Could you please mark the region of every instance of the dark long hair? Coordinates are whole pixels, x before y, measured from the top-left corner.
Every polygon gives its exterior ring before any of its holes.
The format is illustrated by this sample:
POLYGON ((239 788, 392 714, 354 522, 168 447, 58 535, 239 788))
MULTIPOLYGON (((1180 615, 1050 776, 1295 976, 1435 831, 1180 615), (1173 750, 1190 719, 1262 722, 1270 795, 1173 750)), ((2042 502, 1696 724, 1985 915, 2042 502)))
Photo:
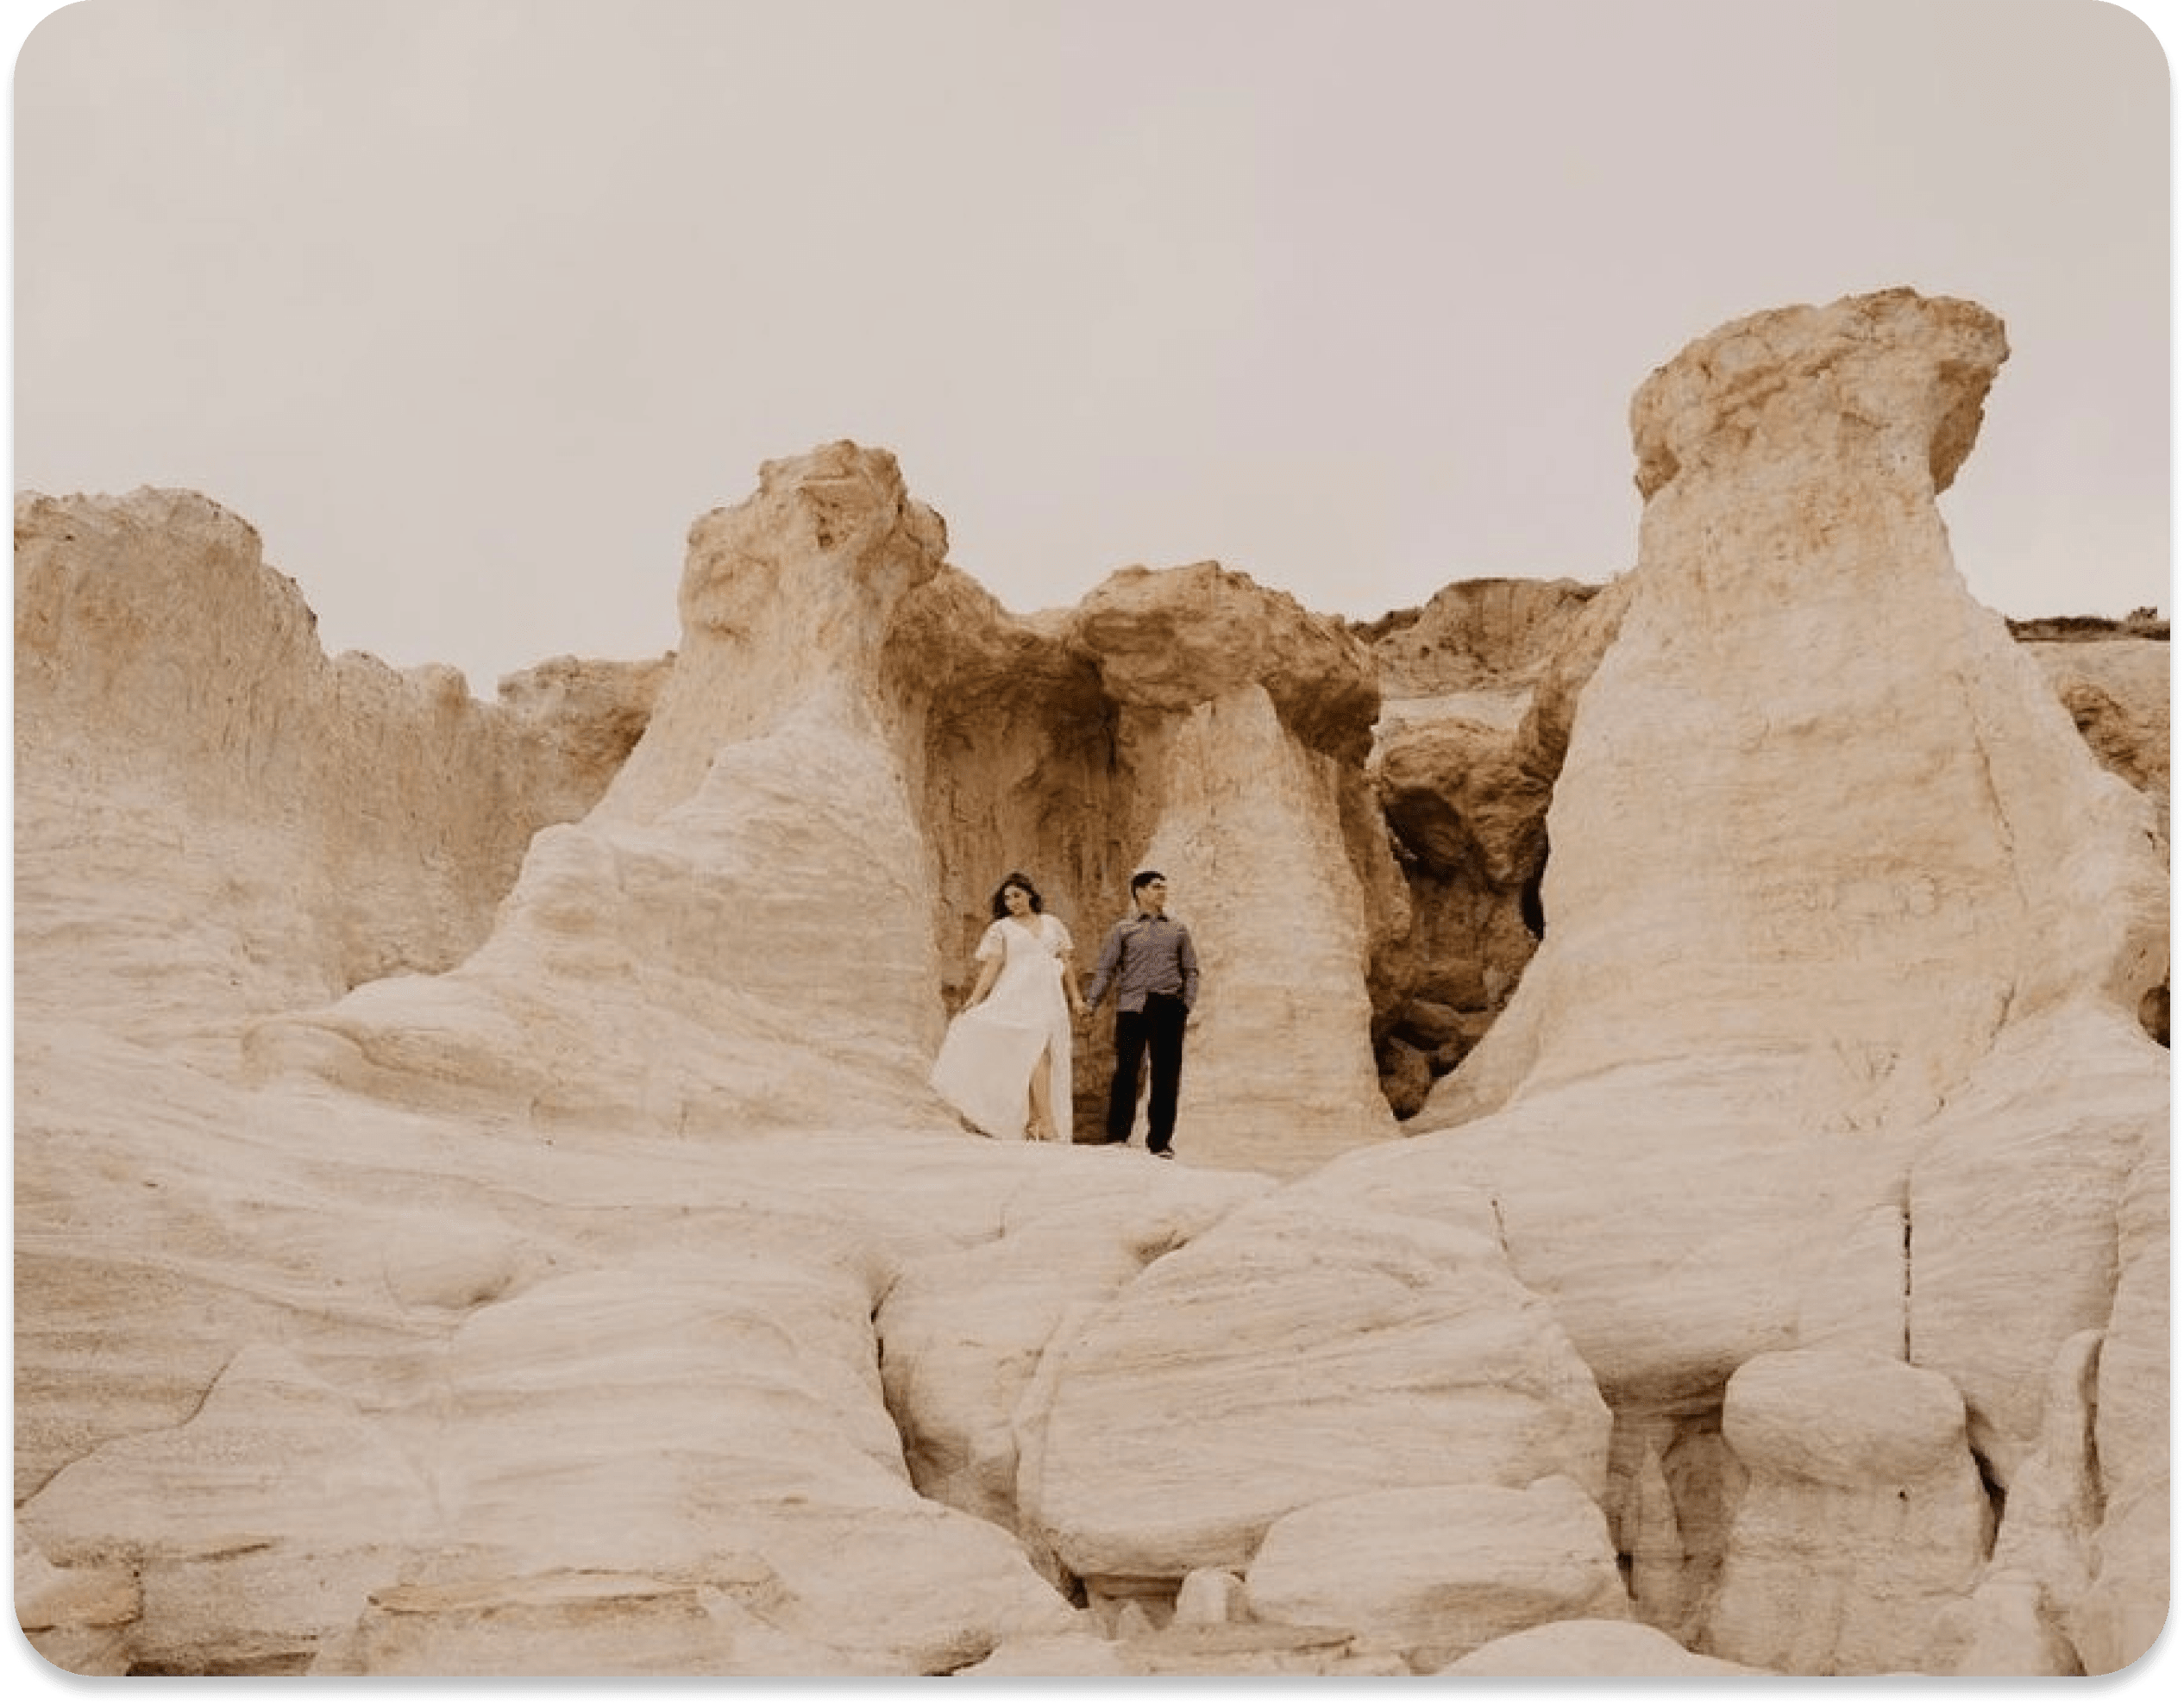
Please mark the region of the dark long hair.
POLYGON ((1028 877, 1019 872, 1013 872, 1003 878, 992 896, 991 909, 993 917, 997 920, 1010 915, 1005 899, 1006 891, 1012 886, 1020 888, 1027 894, 1032 912, 1036 914, 1043 912, 1043 900, 1039 892, 1028 877))

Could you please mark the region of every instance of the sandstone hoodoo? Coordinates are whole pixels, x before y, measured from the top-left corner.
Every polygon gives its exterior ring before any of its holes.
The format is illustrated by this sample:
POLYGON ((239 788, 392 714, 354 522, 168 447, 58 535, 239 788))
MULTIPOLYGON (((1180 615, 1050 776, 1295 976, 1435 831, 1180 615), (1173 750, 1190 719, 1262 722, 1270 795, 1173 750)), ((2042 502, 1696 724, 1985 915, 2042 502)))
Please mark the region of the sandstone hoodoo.
MULTIPOLYGON (((1898 290, 1752 316, 1696 341, 1641 386, 1631 415, 1643 517, 1632 567, 1600 582, 1456 581, 1419 610, 1347 623, 1218 562, 1120 570, 1071 609, 1019 616, 948 561, 948 532, 886 451, 840 442, 766 464, 751 496, 692 525, 671 656, 541 663, 481 702, 455 672, 324 655, 304 598, 246 523, 193 492, 17 499, 16 1569, 18 1619, 50 1661, 85 1674, 2097 1674, 2137 1661, 2168 1612, 2167 628, 2161 621, 2007 623, 1967 593, 1936 503, 1973 447, 2007 346, 1983 308, 1898 290), (1095 1145, 1003 1143, 968 1133, 925 1081, 998 877, 1022 868, 1087 946, 1161 868, 1202 957, 1173 1165, 1095 1145)), ((1078 1131, 1097 1132, 1108 1042, 1087 1031, 1076 1051, 1078 1131)))

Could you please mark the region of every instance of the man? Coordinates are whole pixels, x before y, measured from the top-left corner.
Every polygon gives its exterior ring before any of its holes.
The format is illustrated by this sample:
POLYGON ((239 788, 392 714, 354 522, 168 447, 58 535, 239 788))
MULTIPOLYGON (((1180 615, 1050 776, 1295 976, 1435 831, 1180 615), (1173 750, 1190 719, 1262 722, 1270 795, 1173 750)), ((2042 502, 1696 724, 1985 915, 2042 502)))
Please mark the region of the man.
POLYGON ((1116 992, 1115 1058, 1106 1123, 1107 1143, 1127 1143, 1133 1131, 1141 1062, 1150 1052, 1151 1073, 1146 1144, 1151 1154, 1170 1159, 1186 1021, 1198 993, 1199 966, 1188 927, 1167 916, 1168 882, 1158 870, 1144 870, 1133 876, 1130 886, 1136 914, 1114 925, 1103 943, 1085 1003, 1086 1012, 1095 1009, 1111 985, 1116 992))

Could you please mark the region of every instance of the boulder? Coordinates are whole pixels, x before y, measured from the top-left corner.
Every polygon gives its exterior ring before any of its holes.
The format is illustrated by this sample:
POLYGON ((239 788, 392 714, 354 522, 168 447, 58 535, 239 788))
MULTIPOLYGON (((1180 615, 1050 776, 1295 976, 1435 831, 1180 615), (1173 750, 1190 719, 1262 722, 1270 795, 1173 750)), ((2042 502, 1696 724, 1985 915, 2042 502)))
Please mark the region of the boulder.
POLYGON ((1341 1158, 1311 1180, 1327 1196, 1471 1188, 1492 1200, 1518 1281, 1552 1302, 1557 1319, 1616 1411, 1709 1407, 1737 1367, 1758 1354, 1795 1346, 1804 1323, 1892 1317, 1900 1330, 1905 1250, 1873 1238, 1876 1214, 1899 1213, 1910 1143, 1883 1133, 1855 1144, 1789 1125, 1732 1070, 1696 1060, 1628 1068, 1531 1092, 1490 1119, 1341 1158), (1891 1281, 1898 1287, 1892 1313, 1881 1313, 1891 1281))
POLYGON ((1735 1510, 1704 1643, 1710 1653, 1761 1668, 1804 1674, 1884 1674, 1916 1670, 1929 1652, 1937 1615, 1973 1590, 1991 1542, 1991 1512, 1966 1438, 1963 1403, 1947 1377, 1880 1357, 1809 1350, 1757 1356, 1730 1380, 1723 1409, 1723 1436, 1749 1475, 1735 1510))
POLYGON ((1372 648, 1386 697, 1398 699, 1430 699, 1454 694, 1528 688, 1539 679, 1571 624, 1600 588, 1573 580, 1484 578, 1458 580, 1439 590, 1421 608, 1395 611, 1353 629, 1372 648))
MULTIPOLYGON (((872 1335, 873 1275, 852 1238, 832 1249, 779 1218, 740 1227, 715 1217, 687 1247, 665 1246, 549 1281, 469 1317, 451 1340, 433 1457, 442 1520, 434 1544, 386 1583, 428 1592, 458 1584, 474 1603, 505 1587, 521 1603, 540 1575, 633 1576, 723 1591, 782 1631, 848 1659, 849 1671, 932 1672, 978 1659, 1007 1634, 1066 1626, 1069 1611, 1001 1529, 923 1500, 913 1490, 882 1394, 872 1335)), ((642 1664, 618 1659, 605 1672, 641 1671, 642 1664)))
POLYGON ((2169 1058, 2125 1014, 2082 1003, 2011 1027, 1942 1114, 1924 1127, 1910 1175, 1910 1358, 1949 1375, 1965 1395, 1974 1444, 1999 1484, 2012 1486, 2019 1463, 2042 1442, 2048 1372, 2068 1339, 2106 1324, 2119 1276, 2117 1222, 2125 1187, 2167 1106, 2169 1058))
POLYGON ((1241 1567, 1277 1519, 1305 1506, 1363 1493, 1452 1482, 1518 1487, 1557 1473, 1596 1493, 1603 1482, 1609 1419, 1590 1378, 1543 1304, 1509 1277, 1486 1200, 1454 1192, 1404 1201, 1334 1198, 1301 1184, 1244 1205, 1187 1245, 1155 1261, 1067 1342, 1044 1416, 1037 1484, 1024 1502, 1062 1563, 1080 1577, 1178 1582, 1196 1569, 1241 1567))
POLYGON ((1629 1603, 1600 1509, 1575 1482, 1555 1475, 1519 1488, 1498 1485, 1416 1486, 1327 1500, 1300 1507, 1272 1524, 1250 1563, 1245 1581, 1252 1611, 1260 1619, 1346 1629, 1376 1646, 1399 1650, 1415 1670, 1434 1671, 1492 1639, 1547 1622, 1628 1615, 1629 1603))
POLYGON ((1034 1178, 1009 1202, 1000 1236, 907 1261, 875 1315, 888 1406, 900 1430, 913 1483, 928 1497, 1013 1531, 1018 1528, 1019 1425, 1030 1423, 1026 1400, 1049 1344, 1075 1311, 1104 1303, 1153 1260, 1190 1241, 1244 1201, 1271 1187, 1269 1180, 1249 1174, 1118 1164, 1092 1176, 1034 1178))
POLYGON ((1160 572, 1133 567, 1110 575, 1070 613, 1066 630, 1071 643, 1094 658, 1107 693, 1120 705, 1183 715, 1253 685, 1266 692, 1285 727, 1308 749, 1362 763, 1381 702, 1378 674, 1371 653, 1337 618, 1312 615, 1287 593, 1265 587, 1216 562, 1206 561, 1160 572))
POLYGON ((133 1563, 141 1604, 128 1635, 133 1663, 186 1674, 223 1664, 259 1670, 309 1658, 321 1641, 350 1626, 365 1609, 369 1588, 395 1576, 412 1545, 426 1541, 435 1524, 434 1491, 386 1425, 367 1419, 349 1400, 273 1345, 252 1345, 229 1363, 197 1413, 179 1427, 117 1439, 66 1467, 19 1510, 20 1529, 64 1568, 133 1563))
POLYGON ((1472 1678, 1670 1679, 1764 1676, 1768 1671, 1693 1653, 1656 1629, 1628 1620, 1585 1619, 1560 1621, 1511 1633, 1489 1642, 1437 1672, 1444 1676, 1472 1678))
POLYGON ((1526 770, 1517 732, 1457 717, 1416 723, 1384 741, 1378 753, 1377 780, 1390 828, 1427 868, 1440 874, 1467 874, 1485 885, 1512 889, 1539 873, 1547 855, 1544 821, 1553 780, 1526 770))

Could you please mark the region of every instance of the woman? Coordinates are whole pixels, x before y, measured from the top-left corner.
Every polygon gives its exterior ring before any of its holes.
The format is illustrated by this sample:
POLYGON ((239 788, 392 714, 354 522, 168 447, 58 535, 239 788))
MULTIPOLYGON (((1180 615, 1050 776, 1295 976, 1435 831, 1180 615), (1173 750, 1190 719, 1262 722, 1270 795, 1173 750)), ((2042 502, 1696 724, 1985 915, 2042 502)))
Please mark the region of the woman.
POLYGON ((974 1128, 996 1137, 1066 1142, 1071 1139, 1071 1023, 1084 1012, 1071 957, 1074 942, 1060 920, 1045 915, 1039 892, 1021 873, 1010 873, 992 899, 993 918, 975 951, 980 970, 969 1001, 950 1025, 929 1081, 974 1128))

